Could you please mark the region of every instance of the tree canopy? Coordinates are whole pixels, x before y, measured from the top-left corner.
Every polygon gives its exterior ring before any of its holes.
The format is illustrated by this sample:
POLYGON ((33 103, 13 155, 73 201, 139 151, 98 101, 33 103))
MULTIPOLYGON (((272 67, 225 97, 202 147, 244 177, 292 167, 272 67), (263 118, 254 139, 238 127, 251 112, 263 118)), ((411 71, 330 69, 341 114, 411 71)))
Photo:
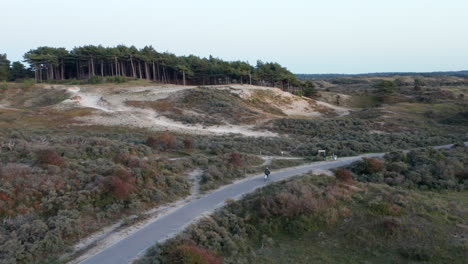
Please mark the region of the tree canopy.
POLYGON ((158 52, 150 45, 138 50, 135 46, 119 45, 115 47, 108 47, 88 45, 68 50, 64 48, 40 47, 28 51, 24 56, 25 61, 29 63, 34 70, 36 81, 64 80, 69 79, 84 79, 96 76, 106 77, 111 76, 120 76, 138 79, 145 79, 164 83, 202 85, 213 85, 234 83, 262 85, 287 89, 300 89, 302 84, 293 73, 277 63, 266 63, 258 60, 256 67, 242 61, 226 61, 212 56, 205 58, 192 55, 186 56, 179 56, 166 52, 158 52))
POLYGON ((7 59, 7 55, 5 54, 0 54, 0 81, 13 81, 21 79, 30 78, 32 73, 30 69, 25 68, 24 64, 20 62, 16 61, 11 64, 10 60, 7 59))

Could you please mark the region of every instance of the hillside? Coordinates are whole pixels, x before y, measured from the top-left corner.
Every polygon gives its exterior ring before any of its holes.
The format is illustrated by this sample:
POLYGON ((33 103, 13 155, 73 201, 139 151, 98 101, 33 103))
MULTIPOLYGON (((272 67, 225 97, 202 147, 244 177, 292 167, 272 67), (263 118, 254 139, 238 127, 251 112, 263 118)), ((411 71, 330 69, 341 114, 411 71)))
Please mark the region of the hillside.
POLYGON ((468 163, 468 147, 457 147, 447 151, 416 151, 408 154, 394 153, 385 157, 385 165, 381 167, 381 161, 372 159, 357 162, 350 167, 365 169, 351 172, 341 169, 335 171, 336 177, 325 175, 305 175, 292 180, 269 185, 239 201, 230 201, 228 205, 187 228, 181 235, 151 249, 136 263, 140 264, 155 263, 364 263, 464 263, 466 256, 468 203, 466 189, 466 167, 468 163), (441 172, 423 176, 422 182, 411 175, 418 166, 421 170, 425 165, 455 171, 452 175, 441 172), (390 181, 389 172, 410 175, 413 185, 404 182, 390 181), (426 163, 423 159, 436 159, 463 163, 458 169, 450 164, 426 163), (370 173, 385 175, 385 181, 374 180, 370 184, 365 170, 374 170, 370 173), (439 177, 445 178, 438 183, 450 182, 454 185, 430 185, 439 177))
POLYGON ((71 113, 81 113, 69 120, 78 124, 116 126, 146 128, 156 131, 174 131, 198 134, 220 134, 237 133, 249 136, 274 136, 277 134, 264 131, 256 131, 256 126, 269 119, 283 117, 296 117, 300 118, 317 117, 328 115, 347 114, 346 109, 336 109, 309 98, 301 97, 276 89, 246 85, 240 85, 205 87, 167 85, 163 86, 125 87, 87 86, 83 87, 60 85, 55 85, 48 87, 40 87, 24 92, 9 90, 5 92, 7 96, 0 101, 3 109, 42 109, 46 111, 53 111, 57 115, 71 113))
MULTIPOLYGON (((109 82, 93 84, 86 81, 73 84, 35 84, 31 82, 5 83, 0 87, 0 215, 3 221, 0 227, 0 260, 7 263, 56 263, 57 259, 68 260, 110 246, 129 235, 121 230, 137 230, 141 225, 155 220, 162 211, 207 194, 224 186, 262 172, 266 166, 276 169, 329 159, 332 154, 342 157, 372 152, 384 152, 468 141, 466 114, 468 89, 463 78, 450 76, 389 76, 384 78, 372 76, 355 78, 319 79, 308 85, 317 87, 316 93, 305 98, 299 91, 261 86, 235 84, 204 86, 185 86, 142 80, 129 79, 122 83, 109 82), (317 150, 326 150, 326 157, 317 150)), ((426 179, 426 173, 418 167, 410 167, 417 174, 396 174, 387 169, 373 178, 362 176, 373 184, 356 183, 355 187, 364 190, 375 183, 379 193, 391 188, 391 192, 399 192, 399 187, 382 187, 382 183, 403 182, 409 185, 412 181, 401 181, 402 175, 411 175, 426 179)), ((453 174, 453 170, 436 168, 442 175, 431 184, 454 186, 440 180, 453 174)), ((446 190, 458 198, 465 189, 464 184, 457 184, 457 189, 446 190)), ((287 249, 293 238, 285 237, 271 253, 278 252, 281 244, 287 249)), ((431 195, 440 197, 442 205, 447 201, 442 190, 431 190, 431 195)), ((419 195, 423 190, 404 189, 407 196, 419 195)), ((462 161, 449 165, 455 168, 467 168, 462 161)), ((366 200, 373 198, 365 193, 359 193, 366 200)), ((305 247, 297 256, 307 255, 305 247)), ((340 241, 342 233, 336 233, 335 239, 340 241)), ((363 253, 362 258, 372 257, 363 253)), ((344 201, 347 208, 353 206, 344 201)))

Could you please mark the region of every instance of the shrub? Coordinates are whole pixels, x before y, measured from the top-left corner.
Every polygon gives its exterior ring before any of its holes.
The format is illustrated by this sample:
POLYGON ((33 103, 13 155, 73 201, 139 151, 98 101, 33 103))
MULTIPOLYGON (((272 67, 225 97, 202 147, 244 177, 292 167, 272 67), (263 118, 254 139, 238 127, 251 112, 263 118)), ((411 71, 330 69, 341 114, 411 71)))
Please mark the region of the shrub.
POLYGON ((25 81, 24 79, 20 87, 23 89, 27 89, 31 88, 35 85, 35 81, 31 79, 26 79, 25 81))
POLYGON ((175 149, 176 147, 176 141, 175 137, 167 132, 165 132, 158 137, 160 138, 153 137, 151 136, 147 138, 146 143, 149 147, 156 148, 160 148, 166 150, 171 149, 175 149))
MULTIPOLYGON (((196 245, 182 245, 177 248, 175 253, 176 257, 182 261, 178 263, 185 264, 220 264, 222 263, 221 259, 217 257, 212 253, 208 250, 200 247, 196 245)), ((178 262, 174 262, 172 263, 176 263, 178 262)))
POLYGON ((41 150, 40 150, 36 153, 37 159, 40 164, 47 165, 53 165, 61 167, 65 164, 65 160, 59 155, 54 151, 50 149, 43 149, 41 150))
POLYGON ((124 169, 120 168, 114 171, 110 177, 110 188, 114 196, 119 199, 124 200, 128 198, 131 193, 135 191, 135 187, 134 186, 135 182, 135 178, 133 177, 132 173, 124 169))
POLYGON ((106 82, 120 83, 124 83, 128 80, 123 76, 113 76, 111 77, 106 77, 106 82))
POLYGON ((159 142, 157 138, 151 136, 149 137, 148 137, 145 143, 148 146, 152 148, 157 148, 157 147, 159 144, 159 142))
POLYGON ((235 167, 242 167, 243 163, 242 161, 241 154, 237 152, 232 152, 230 156, 229 161, 230 164, 235 167))
POLYGON ((336 170, 335 173, 336 178, 340 181, 348 183, 352 182, 352 174, 349 170, 342 168, 340 168, 336 170))
POLYGON ((428 261, 432 259, 434 255, 434 249, 430 248, 427 248, 423 246, 417 246, 419 245, 415 246, 408 246, 400 248, 400 254, 404 257, 411 260, 420 261, 428 261))
POLYGON ((176 141, 174 136, 166 132, 160 136, 160 144, 166 149, 175 149, 176 147, 176 141))
POLYGON ((189 149, 187 150, 193 149, 194 145, 193 143, 193 139, 192 137, 188 137, 184 139, 183 142, 185 149, 189 149))
POLYGON ((2 81, 0 84, 0 90, 4 90, 8 89, 8 85, 6 81, 2 81))
POLYGON ((359 174, 364 174, 368 175, 377 173, 382 171, 384 167, 383 163, 380 161, 376 159, 372 158, 364 158, 360 161, 358 161, 352 164, 352 170, 359 174))
POLYGON ((100 76, 93 76, 87 80, 88 84, 98 84, 103 83, 103 78, 100 76))

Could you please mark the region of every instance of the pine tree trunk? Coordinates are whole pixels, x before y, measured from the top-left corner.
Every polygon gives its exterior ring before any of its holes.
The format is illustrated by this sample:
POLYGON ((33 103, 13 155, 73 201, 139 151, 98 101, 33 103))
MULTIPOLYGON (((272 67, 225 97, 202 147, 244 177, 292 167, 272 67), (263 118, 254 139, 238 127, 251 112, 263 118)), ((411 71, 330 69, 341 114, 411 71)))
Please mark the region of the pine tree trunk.
POLYGON ((145 76, 146 80, 150 80, 150 74, 148 64, 145 60, 144 64, 145 62, 145 76))
POLYGON ((131 55, 130 54, 130 59, 132 71, 133 77, 134 78, 136 79, 137 78, 136 74, 136 70, 134 66, 133 60, 133 56, 131 55))
POLYGON ((128 76, 126 74, 125 68, 123 62, 121 62, 120 66, 122 75, 124 76, 128 76))
POLYGON ((65 79, 64 68, 64 62, 62 58, 61 69, 61 80, 64 80, 65 79))
POLYGON ((80 70, 79 64, 80 66, 78 59, 76 62, 76 78, 79 79, 80 79, 80 75, 79 68, 80 70))
POLYGON ((101 77, 104 77, 104 64, 102 60, 101 61, 101 77))
POLYGON ((53 68, 55 69, 55 78, 60 79, 60 68, 58 67, 53 68))
POLYGON ((156 76, 157 78, 155 68, 155 63, 153 60, 152 64, 153 78, 154 81, 156 81, 156 76))
POLYGON ((49 75, 48 79, 53 80, 54 78, 54 69, 52 64, 50 64, 48 68, 49 72, 49 75))
POLYGON ((90 60, 91 72, 91 76, 95 76, 94 61, 92 56, 90 60))
POLYGON ((116 56, 114 56, 115 66, 115 75, 119 76, 120 75, 119 70, 119 66, 118 61, 116 56))
POLYGON ((88 60, 88 78, 92 77, 91 76, 91 62, 92 61, 88 60))
POLYGON ((35 80, 37 84, 39 81, 39 68, 37 64, 35 64, 35 80))
POLYGON ((139 79, 142 79, 142 71, 141 62, 142 61, 138 60, 138 64, 139 74, 139 79))
POLYGON ((157 69, 159 81, 160 81, 162 84, 163 80, 162 78, 163 78, 161 73, 159 63, 157 63, 157 69))
POLYGON ((183 86, 186 86, 185 71, 184 70, 183 73, 183 86))

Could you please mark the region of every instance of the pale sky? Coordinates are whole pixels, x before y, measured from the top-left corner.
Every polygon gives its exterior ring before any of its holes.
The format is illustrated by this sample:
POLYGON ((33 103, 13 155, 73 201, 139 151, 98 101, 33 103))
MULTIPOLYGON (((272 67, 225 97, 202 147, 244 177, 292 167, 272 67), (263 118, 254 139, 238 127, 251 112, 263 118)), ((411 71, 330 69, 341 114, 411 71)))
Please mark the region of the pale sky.
POLYGON ((278 62, 295 73, 346 73, 468 70, 468 0, 326 0, 237 0, 233 1, 211 0, 50 0, 0 0, 1 22, 0 53, 7 53, 10 60, 21 60, 24 53, 39 46, 47 46, 71 48, 88 44, 111 46, 120 44, 133 45, 139 48, 152 44, 158 51, 167 51, 180 55, 213 56, 228 60, 243 60, 254 64, 257 59, 278 62))

